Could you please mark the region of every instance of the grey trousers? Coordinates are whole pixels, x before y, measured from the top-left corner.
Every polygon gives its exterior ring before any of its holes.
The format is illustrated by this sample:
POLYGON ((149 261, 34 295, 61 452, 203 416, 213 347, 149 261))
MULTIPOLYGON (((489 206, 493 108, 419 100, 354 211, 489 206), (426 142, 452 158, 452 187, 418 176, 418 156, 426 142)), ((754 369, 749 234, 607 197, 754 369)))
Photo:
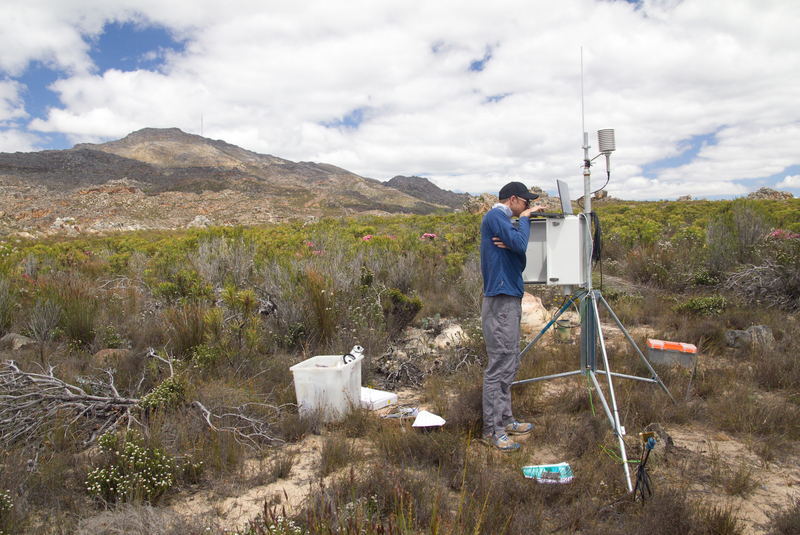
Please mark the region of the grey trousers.
POLYGON ((505 425, 513 422, 510 387, 520 367, 521 311, 521 298, 507 295, 484 297, 482 308, 482 328, 488 355, 488 363, 484 374, 483 391, 483 417, 484 435, 496 434, 498 436, 505 433, 505 425))

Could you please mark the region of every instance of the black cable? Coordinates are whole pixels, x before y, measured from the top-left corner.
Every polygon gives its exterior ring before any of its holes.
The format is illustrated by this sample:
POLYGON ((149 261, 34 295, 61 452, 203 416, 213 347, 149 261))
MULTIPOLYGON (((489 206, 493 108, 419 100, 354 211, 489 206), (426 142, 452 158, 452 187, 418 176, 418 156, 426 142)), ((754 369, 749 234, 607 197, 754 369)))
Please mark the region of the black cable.
POLYGON ((636 484, 634 488, 634 502, 637 498, 637 493, 641 498, 643 506, 646 499, 645 492, 646 490, 648 496, 653 496, 652 487, 650 478, 646 471, 646 464, 650 453, 655 446, 656 439, 652 437, 648 439, 643 452, 643 459, 638 466, 637 473, 636 484))
MULTIPOLYGON (((608 184, 610 180, 610 171, 607 171, 607 180, 605 184, 602 187, 595 191, 590 193, 590 195, 593 195, 599 191, 603 190, 608 184)), ((577 203, 582 210, 583 208, 583 197, 582 197, 577 200, 577 203)))
POLYGON ((591 215, 593 226, 593 233, 592 238, 593 242, 592 255, 593 266, 596 266, 601 259, 601 255, 603 246, 603 241, 599 217, 597 213, 593 211, 591 215))

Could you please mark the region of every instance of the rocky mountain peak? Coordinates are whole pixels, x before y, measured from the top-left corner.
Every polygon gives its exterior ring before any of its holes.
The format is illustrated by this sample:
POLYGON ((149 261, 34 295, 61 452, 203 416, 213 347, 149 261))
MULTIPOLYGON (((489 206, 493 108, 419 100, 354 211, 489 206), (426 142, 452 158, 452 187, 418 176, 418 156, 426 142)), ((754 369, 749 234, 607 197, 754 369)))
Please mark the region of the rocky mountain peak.
POLYGON ((452 208, 459 208, 463 206, 472 199, 472 196, 466 193, 455 193, 451 191, 442 189, 431 182, 427 178, 415 176, 406 176, 398 175, 382 184, 398 190, 419 199, 423 199, 452 208))
POLYGON ((220 140, 212 140, 198 135, 186 133, 177 128, 145 128, 130 134, 122 139, 100 144, 78 144, 73 149, 89 149, 108 153, 162 167, 240 167, 247 164, 268 163, 282 163, 287 161, 268 155, 260 155, 220 140))

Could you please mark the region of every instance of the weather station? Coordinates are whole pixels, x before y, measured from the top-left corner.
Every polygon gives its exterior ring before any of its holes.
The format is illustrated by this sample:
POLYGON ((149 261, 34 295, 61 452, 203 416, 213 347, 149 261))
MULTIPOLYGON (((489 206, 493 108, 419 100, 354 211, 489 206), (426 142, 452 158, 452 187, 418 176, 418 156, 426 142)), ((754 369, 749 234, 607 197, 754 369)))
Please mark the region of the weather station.
MULTIPOLYGON (((579 375, 587 375, 598 396, 619 443, 628 491, 634 493, 624 439, 627 430, 621 425, 612 378, 631 379, 659 385, 674 403, 674 398, 598 289, 593 289, 593 266, 600 258, 602 244, 599 219, 592 209, 591 167, 593 159, 589 158, 589 137, 583 124, 583 172, 584 192, 582 213, 573 214, 567 183, 557 181, 562 213, 533 213, 527 253, 527 265, 522 278, 526 285, 561 286, 566 298, 565 303, 539 333, 522 351, 524 356, 576 301, 580 312, 580 366, 577 370, 545 376, 515 381, 512 386, 579 375), (638 355, 650 373, 650 378, 612 372, 600 319, 599 306, 604 308, 638 355), (598 376, 605 376, 606 393, 601 388, 598 376)), ((616 150, 614 129, 598 130, 598 144, 600 152, 594 159, 605 155, 607 177, 610 181, 610 154, 616 150)))

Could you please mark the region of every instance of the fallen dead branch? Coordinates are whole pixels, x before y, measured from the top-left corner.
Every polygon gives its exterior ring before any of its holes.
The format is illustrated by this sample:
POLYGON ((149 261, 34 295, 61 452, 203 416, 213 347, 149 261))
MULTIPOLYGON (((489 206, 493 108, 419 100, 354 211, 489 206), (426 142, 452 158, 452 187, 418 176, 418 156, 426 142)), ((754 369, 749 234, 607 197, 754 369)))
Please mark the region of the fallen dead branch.
POLYGON ((90 379, 85 389, 68 383, 55 376, 53 366, 39 373, 22 371, 13 361, 2 362, 0 370, 0 432, 6 445, 21 441, 34 441, 42 437, 44 428, 62 427, 66 433, 71 427, 84 438, 80 443, 87 445, 127 416, 131 409, 138 403, 139 399, 120 396, 114 384, 113 374, 109 371, 105 372, 108 381, 90 379))
POLYGON ((263 451, 265 445, 272 445, 285 441, 275 436, 271 428, 271 424, 284 409, 284 406, 278 407, 264 404, 248 403, 238 407, 221 407, 222 414, 215 414, 198 401, 193 401, 192 405, 200 411, 203 418, 207 424, 213 431, 231 433, 237 442, 257 451, 263 451), (269 420, 257 417, 253 413, 266 411, 272 414, 269 420))
MULTIPOLYGON (((51 366, 39 373, 23 370, 13 361, 0 362, 0 435, 5 446, 23 442, 37 443, 46 440, 46 434, 55 430, 71 435, 84 447, 93 443, 98 437, 124 423, 141 425, 135 417, 143 398, 121 396, 114 384, 114 373, 105 369, 103 378, 90 378, 80 386, 68 383, 55 375, 55 368, 51 366)), ((272 430, 275 421, 284 408, 258 403, 249 403, 235 408, 223 407, 211 411, 197 400, 191 404, 199 409, 202 417, 212 430, 232 434, 237 441, 256 450, 284 441, 274 435, 272 430)), ((168 365, 170 377, 174 376, 173 359, 160 357, 151 347, 146 355, 168 365)))
POLYGON ((732 274, 724 284, 723 288, 751 302, 767 306, 780 308, 790 312, 800 308, 800 271, 781 264, 769 258, 764 258, 761 265, 753 265, 747 266, 732 274))

